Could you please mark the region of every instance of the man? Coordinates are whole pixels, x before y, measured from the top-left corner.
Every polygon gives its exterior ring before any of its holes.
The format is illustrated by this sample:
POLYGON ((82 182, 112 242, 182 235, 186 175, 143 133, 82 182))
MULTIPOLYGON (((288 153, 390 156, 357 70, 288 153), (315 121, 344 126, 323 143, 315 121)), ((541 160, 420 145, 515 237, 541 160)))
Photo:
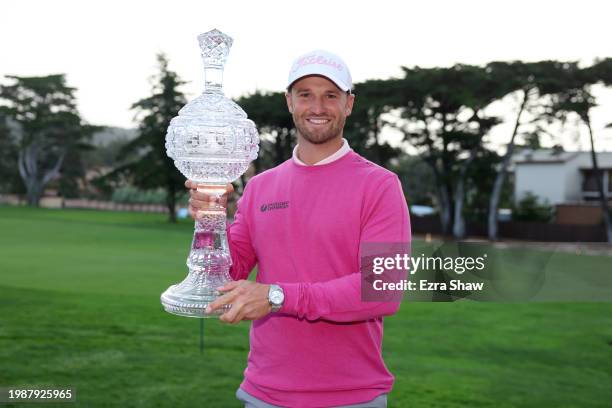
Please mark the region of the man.
MULTIPOLYGON (((386 407, 386 395, 392 388, 393 378, 382 361, 382 317, 393 314, 398 310, 399 302, 362 302, 361 297, 361 250, 367 243, 410 242, 410 229, 407 207, 396 175, 366 160, 351 150, 343 136, 344 121, 351 113, 355 97, 351 92, 352 82, 348 67, 338 56, 324 51, 315 51, 298 58, 291 68, 285 99, 297 131, 297 143, 291 159, 252 178, 244 190, 234 221, 228 231, 233 263, 230 273, 234 281, 218 289, 225 294, 210 305, 210 312, 230 303, 231 308, 220 317, 223 322, 236 323, 242 320, 253 320, 250 333, 250 350, 245 377, 236 395, 247 407, 338 407, 386 407), (245 280, 255 265, 258 265, 257 282, 245 280)), ((185 185, 191 189, 190 212, 194 217, 212 198, 195 190, 197 185, 189 180, 185 185)))

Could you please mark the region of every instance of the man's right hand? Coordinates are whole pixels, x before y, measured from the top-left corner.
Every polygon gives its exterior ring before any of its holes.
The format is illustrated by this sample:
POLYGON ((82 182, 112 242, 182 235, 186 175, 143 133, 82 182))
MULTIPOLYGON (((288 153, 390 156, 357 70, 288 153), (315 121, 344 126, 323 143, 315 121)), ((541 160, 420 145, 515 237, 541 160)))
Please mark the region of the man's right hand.
POLYGON ((212 190, 206 190, 206 184, 199 184, 191 180, 186 180, 185 185, 189 190, 190 197, 189 202, 189 213, 192 218, 195 219, 201 218, 202 211, 214 204, 217 203, 224 207, 226 207, 228 195, 234 191, 232 184, 228 183, 225 187, 225 191, 222 195, 214 194, 212 190))

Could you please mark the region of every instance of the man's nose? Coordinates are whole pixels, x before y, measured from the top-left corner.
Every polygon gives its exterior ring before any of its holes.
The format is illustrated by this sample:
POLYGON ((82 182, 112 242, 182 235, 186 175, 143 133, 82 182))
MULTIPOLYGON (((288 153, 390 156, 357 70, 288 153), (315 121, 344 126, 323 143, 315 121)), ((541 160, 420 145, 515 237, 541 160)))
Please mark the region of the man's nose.
POLYGON ((325 113, 325 108, 323 98, 313 98, 312 104, 311 104, 310 108, 313 114, 321 114, 325 113))

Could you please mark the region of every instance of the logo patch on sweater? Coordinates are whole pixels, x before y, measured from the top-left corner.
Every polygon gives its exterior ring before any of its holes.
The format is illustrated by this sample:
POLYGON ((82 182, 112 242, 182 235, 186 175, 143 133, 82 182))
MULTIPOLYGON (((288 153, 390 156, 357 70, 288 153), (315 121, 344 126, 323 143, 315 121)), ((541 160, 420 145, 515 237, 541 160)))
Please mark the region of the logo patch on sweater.
POLYGON ((280 202, 275 202, 261 205, 260 210, 262 212, 266 212, 274 210, 283 209, 285 209, 289 207, 289 201, 282 201, 280 202))

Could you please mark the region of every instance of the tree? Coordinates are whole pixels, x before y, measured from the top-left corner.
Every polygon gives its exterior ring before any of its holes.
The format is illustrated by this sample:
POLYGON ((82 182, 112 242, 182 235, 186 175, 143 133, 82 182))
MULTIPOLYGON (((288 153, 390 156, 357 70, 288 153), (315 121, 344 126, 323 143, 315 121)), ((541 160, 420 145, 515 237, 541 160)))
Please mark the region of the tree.
POLYGON ((527 191, 521 199, 513 206, 512 213, 512 219, 516 221, 538 222, 542 222, 546 223, 550 221, 553 216, 554 208, 550 206, 546 200, 540 201, 536 195, 529 191, 527 191))
POLYGON ((401 155, 402 150, 392 146, 381 138, 381 131, 387 123, 383 118, 384 114, 389 112, 394 108, 392 96, 396 85, 396 80, 368 80, 362 83, 355 84, 354 91, 356 97, 352 112, 347 121, 344 132, 344 136, 348 141, 353 150, 368 159, 384 167, 389 168, 392 160, 401 155))
POLYGON ((463 208, 465 200, 468 169, 478 156, 489 156, 487 151, 483 144, 484 139, 493 127, 500 123, 501 119, 497 117, 485 115, 484 110, 493 102, 503 97, 507 92, 507 84, 499 80, 490 72, 479 67, 468 67, 464 71, 462 82, 463 99, 462 103, 465 108, 471 110, 472 114, 467 128, 459 132, 460 146, 469 152, 466 158, 459 167, 455 190, 455 209, 453 229, 453 235, 457 238, 463 238, 466 234, 463 208))
POLYGON ((292 148, 295 131, 293 128, 293 120, 287 108, 285 96, 283 92, 266 93, 258 91, 254 93, 240 98, 235 102, 244 109, 250 119, 254 121, 260 134, 260 149, 257 160, 254 163, 256 173, 271 168, 280 164, 292 156, 292 148))
MULTIPOLYGON (((496 79, 501 84, 505 84, 507 93, 516 93, 518 98, 518 107, 510 139, 506 146, 506 151, 499 166, 490 196, 488 214, 488 238, 496 241, 498 230, 498 208, 508 168, 516 147, 516 141, 525 113, 536 113, 537 101, 552 93, 558 92, 563 88, 564 84, 562 69, 562 65, 555 61, 544 61, 532 63, 524 63, 520 61, 513 62, 494 62, 487 64, 486 68, 496 79)), ((526 133, 526 141, 530 147, 535 148, 539 146, 538 132, 526 133)), ((539 121, 538 114, 534 120, 539 121)))
POLYGON ((176 203, 179 195, 184 192, 184 177, 176 168, 172 159, 167 156, 165 145, 165 136, 171 120, 187 102, 184 94, 177 89, 184 83, 175 72, 169 70, 167 57, 161 53, 157 57, 159 71, 151 77, 152 87, 152 95, 135 102, 131 108, 136 111, 136 119, 139 123, 138 128, 138 136, 123 146, 119 154, 118 160, 124 160, 137 153, 135 158, 119 166, 103 178, 110 180, 116 180, 124 176, 136 186, 145 189, 162 188, 165 192, 169 222, 176 222, 176 203))
POLYGON ((0 192, 8 192, 15 193, 23 189, 18 170, 18 161, 17 161, 19 149, 18 142, 11 128, 10 119, 6 117, 0 111, 0 192))
POLYGON ((77 155, 96 128, 83 123, 76 106, 74 93, 75 89, 66 85, 65 75, 60 74, 41 77, 6 76, 12 83, 0 87, 0 99, 6 100, 6 104, 2 107, 3 115, 9 119, 13 136, 18 142, 18 170, 25 186, 28 204, 34 206, 38 206, 45 189, 50 182, 60 177, 63 164, 67 155, 77 155))
MULTIPOLYGON (((465 214, 466 220, 477 223, 481 223, 487 217, 492 189, 497 176, 497 171, 501 161, 501 156, 494 150, 489 150, 483 149, 478 152, 478 156, 472 163, 467 172, 467 184, 465 202, 465 214)), ((511 183, 504 183, 504 187, 500 196, 500 203, 508 207, 512 205, 512 187, 511 183)))
POLYGON ((484 150, 483 140, 491 128, 499 122, 498 118, 485 115, 484 110, 489 104, 504 94, 489 74, 480 67, 459 64, 449 68, 404 68, 405 77, 397 83, 392 104, 400 110, 401 119, 394 124, 404 134, 405 139, 417 149, 423 159, 431 168, 437 189, 438 204, 443 232, 448 233, 452 229, 455 237, 463 237, 465 233, 465 224, 463 218, 463 209, 467 171, 471 164, 484 150))
POLYGON ((432 206, 434 201, 435 189, 432 170, 419 156, 415 156, 404 154, 397 159, 390 169, 398 175, 405 195, 410 205, 421 205, 432 206))
POLYGON ((441 106, 429 96, 432 86, 434 71, 416 67, 412 69, 404 67, 404 77, 397 81, 395 90, 392 94, 394 98, 393 105, 400 110, 400 118, 393 125, 404 134, 404 139, 416 148, 420 157, 431 169, 436 190, 437 205, 439 209, 440 217, 443 233, 448 233, 451 220, 450 183, 448 176, 448 148, 445 141, 441 140, 432 122, 443 118, 445 113, 435 112, 432 108, 441 106))

